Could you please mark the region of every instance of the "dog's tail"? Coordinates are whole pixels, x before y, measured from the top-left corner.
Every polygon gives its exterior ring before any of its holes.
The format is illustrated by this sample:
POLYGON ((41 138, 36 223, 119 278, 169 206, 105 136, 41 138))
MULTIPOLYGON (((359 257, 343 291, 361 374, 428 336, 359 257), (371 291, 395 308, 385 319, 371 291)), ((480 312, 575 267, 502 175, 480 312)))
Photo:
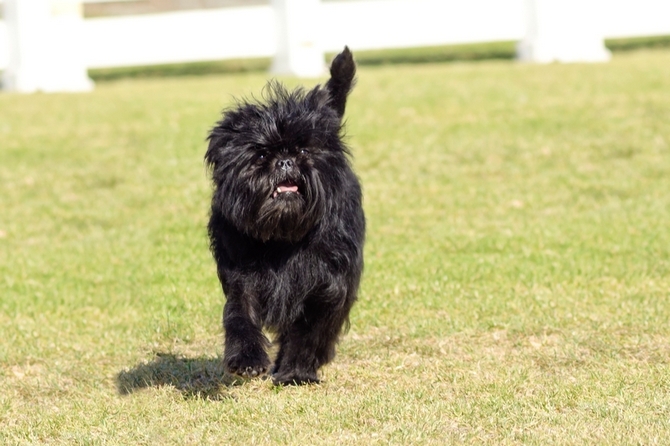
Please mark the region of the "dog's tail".
POLYGON ((356 65, 351 52, 346 45, 344 50, 334 58, 330 68, 331 77, 326 84, 326 89, 328 90, 331 100, 331 105, 336 111, 340 119, 344 114, 347 96, 354 86, 355 82, 356 65))

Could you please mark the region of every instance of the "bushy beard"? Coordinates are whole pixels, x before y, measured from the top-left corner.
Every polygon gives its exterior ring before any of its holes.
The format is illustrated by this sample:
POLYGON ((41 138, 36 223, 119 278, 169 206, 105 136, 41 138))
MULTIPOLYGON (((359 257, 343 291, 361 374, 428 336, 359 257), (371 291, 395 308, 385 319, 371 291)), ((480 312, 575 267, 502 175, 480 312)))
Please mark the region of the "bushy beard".
POLYGON ((306 173, 290 172, 292 173, 274 172, 267 174, 256 172, 251 175, 242 175, 217 190, 220 209, 229 221, 245 234, 262 242, 277 241, 295 243, 305 238, 323 217, 326 211, 326 192, 322 186, 318 172, 312 170, 306 173))

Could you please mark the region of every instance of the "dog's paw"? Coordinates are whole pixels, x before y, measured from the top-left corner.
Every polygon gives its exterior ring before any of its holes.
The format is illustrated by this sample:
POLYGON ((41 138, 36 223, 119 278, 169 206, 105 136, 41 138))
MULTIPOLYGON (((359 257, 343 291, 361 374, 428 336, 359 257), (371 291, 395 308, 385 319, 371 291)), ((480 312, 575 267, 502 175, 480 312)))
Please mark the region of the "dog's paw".
POLYGON ((277 373, 271 376, 274 386, 300 385, 311 384, 319 384, 320 381, 315 373, 297 373, 277 373))
POLYGON ((263 354, 249 355, 241 354, 233 356, 234 357, 224 359, 224 368, 229 374, 238 376, 247 379, 263 376, 268 373, 270 366, 270 361, 267 355, 263 351, 263 354))

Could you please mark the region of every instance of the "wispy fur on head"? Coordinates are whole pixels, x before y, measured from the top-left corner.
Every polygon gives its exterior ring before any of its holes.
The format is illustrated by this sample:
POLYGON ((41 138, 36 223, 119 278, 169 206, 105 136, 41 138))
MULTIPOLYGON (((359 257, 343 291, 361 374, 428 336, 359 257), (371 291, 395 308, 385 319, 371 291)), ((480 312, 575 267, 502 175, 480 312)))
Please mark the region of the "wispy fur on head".
MULTIPOLYGON (((236 107, 226 110, 223 117, 211 131, 205 159, 212 171, 212 176, 221 204, 226 203, 230 220, 239 229, 264 241, 274 239, 294 241, 303 237, 325 211, 323 201, 316 199, 325 193, 322 180, 316 177, 331 168, 346 166, 348 150, 342 139, 342 116, 347 96, 352 86, 355 67, 350 51, 347 58, 339 54, 332 66, 339 60, 341 67, 332 69, 340 77, 331 77, 325 87, 318 86, 308 91, 300 87, 290 91, 277 81, 268 82, 261 99, 240 101, 236 107), (300 200, 284 202, 266 200, 281 181, 295 181, 301 188, 300 200), (291 171, 276 169, 276 160, 282 157, 289 159, 294 163, 291 171), (286 223, 287 218, 291 220, 290 229, 286 223)), ((330 186, 336 186, 337 179, 328 179, 330 186)))

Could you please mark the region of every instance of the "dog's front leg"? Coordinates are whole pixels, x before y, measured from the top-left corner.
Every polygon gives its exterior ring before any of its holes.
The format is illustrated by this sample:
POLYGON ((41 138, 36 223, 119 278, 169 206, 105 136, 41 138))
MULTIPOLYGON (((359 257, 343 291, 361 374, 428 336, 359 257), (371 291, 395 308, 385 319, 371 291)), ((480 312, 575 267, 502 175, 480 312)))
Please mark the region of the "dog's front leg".
POLYGON ((228 373, 246 378, 252 378, 266 374, 271 364, 266 350, 269 345, 269 341, 263 333, 260 322, 253 306, 253 300, 245 296, 229 296, 224 307, 223 322, 225 333, 224 364, 225 369, 228 373))
POLYGON ((342 328, 346 321, 354 299, 347 299, 343 297, 338 304, 320 295, 310 296, 306 302, 303 314, 289 326, 280 332, 277 341, 279 348, 272 376, 275 385, 298 385, 319 382, 317 372, 320 367, 332 360, 335 355, 335 346, 342 328))

